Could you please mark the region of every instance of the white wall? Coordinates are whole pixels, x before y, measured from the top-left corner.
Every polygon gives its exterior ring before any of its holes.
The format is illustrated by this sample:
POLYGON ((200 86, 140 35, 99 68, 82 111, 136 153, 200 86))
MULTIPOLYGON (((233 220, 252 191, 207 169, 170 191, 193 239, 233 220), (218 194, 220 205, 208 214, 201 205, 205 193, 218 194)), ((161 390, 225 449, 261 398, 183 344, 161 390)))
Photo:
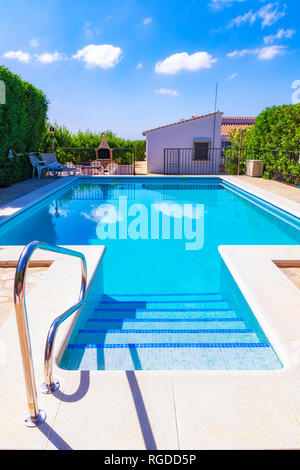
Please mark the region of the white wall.
POLYGON ((219 112, 217 114, 197 119, 192 120, 168 127, 147 132, 146 137, 146 143, 147 171, 151 173, 164 173, 164 148, 193 148, 195 138, 207 138, 211 139, 211 145, 215 148, 221 148, 221 131, 222 117, 223 113, 219 112), (214 125, 215 127, 215 136, 214 133, 214 125))

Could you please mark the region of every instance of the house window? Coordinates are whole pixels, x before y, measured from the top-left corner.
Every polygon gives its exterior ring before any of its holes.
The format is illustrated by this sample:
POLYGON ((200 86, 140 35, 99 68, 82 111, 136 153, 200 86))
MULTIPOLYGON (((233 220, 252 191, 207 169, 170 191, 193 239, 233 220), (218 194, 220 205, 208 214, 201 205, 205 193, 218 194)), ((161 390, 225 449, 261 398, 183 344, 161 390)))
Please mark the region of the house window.
POLYGON ((195 160, 209 160, 209 150, 208 152, 209 147, 209 143, 207 142, 195 142, 194 146, 195 152, 195 160))

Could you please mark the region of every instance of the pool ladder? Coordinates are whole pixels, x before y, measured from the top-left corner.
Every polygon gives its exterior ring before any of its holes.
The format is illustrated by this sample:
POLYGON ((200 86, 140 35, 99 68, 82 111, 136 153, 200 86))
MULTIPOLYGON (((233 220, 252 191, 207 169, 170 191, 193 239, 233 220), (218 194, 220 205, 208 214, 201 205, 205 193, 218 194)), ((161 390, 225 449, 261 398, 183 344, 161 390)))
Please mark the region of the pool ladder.
POLYGON ((71 256, 79 258, 81 262, 81 288, 78 302, 61 315, 54 320, 50 327, 47 337, 44 355, 44 375, 45 381, 42 387, 42 393, 52 393, 60 387, 59 381, 53 378, 53 350, 55 337, 60 324, 64 322, 68 317, 82 306, 85 296, 86 291, 87 275, 86 261, 83 254, 73 250, 36 241, 33 241, 25 247, 19 259, 15 274, 14 295, 15 310, 24 372, 29 414, 25 421, 26 426, 30 427, 34 427, 38 426, 44 422, 46 418, 46 413, 38 407, 37 393, 36 386, 33 363, 25 296, 25 291, 27 270, 32 256, 36 249, 39 249, 71 256))

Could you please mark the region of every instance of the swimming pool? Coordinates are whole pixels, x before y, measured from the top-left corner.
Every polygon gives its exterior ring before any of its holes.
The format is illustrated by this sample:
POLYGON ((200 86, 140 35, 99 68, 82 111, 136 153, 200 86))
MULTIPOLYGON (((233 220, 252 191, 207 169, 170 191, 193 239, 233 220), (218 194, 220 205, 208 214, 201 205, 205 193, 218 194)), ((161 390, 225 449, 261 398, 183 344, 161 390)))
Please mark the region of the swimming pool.
POLYGON ((97 292, 97 284, 93 286, 59 366, 69 369, 278 369, 283 366, 218 253, 218 245, 294 245, 300 242, 300 220, 283 211, 240 190, 219 178, 107 178, 103 181, 86 178, 44 200, 1 226, 0 245, 22 245, 35 239, 58 245, 101 244, 107 248, 102 265, 104 280, 104 297, 97 292))

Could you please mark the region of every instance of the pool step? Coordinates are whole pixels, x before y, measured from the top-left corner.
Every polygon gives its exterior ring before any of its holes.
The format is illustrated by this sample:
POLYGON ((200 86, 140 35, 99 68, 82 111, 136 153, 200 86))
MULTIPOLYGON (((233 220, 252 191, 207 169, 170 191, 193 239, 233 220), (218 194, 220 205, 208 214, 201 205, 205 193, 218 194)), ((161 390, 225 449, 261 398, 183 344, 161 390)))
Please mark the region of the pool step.
POLYGON ((230 369, 251 370, 279 369, 280 365, 271 347, 267 344, 242 345, 242 343, 233 345, 228 343, 224 345, 218 344, 178 344, 174 345, 168 344, 161 345, 157 344, 133 344, 120 346, 103 344, 87 345, 78 343, 66 349, 62 366, 70 370, 89 370, 93 369, 104 370, 174 370, 226 370, 230 369))
POLYGON ((106 349, 145 349, 149 348, 176 349, 196 348, 200 349, 219 348, 223 349, 234 348, 267 348, 270 344, 259 340, 254 329, 247 327, 242 318, 237 317, 236 313, 218 292, 207 292, 205 293, 179 294, 125 294, 105 295, 99 301, 84 325, 83 324, 77 332, 76 342, 69 344, 68 349, 106 349))
POLYGON ((143 301, 128 301, 124 302, 116 301, 100 301, 96 309, 99 311, 107 311, 105 310, 114 311, 130 311, 134 310, 141 311, 145 310, 149 311, 169 310, 191 310, 195 311, 199 309, 219 309, 228 308, 227 303, 221 299, 202 299, 200 300, 159 300, 151 301, 147 300, 143 301))
POLYGON ((170 293, 138 294, 106 294, 102 296, 101 302, 113 301, 120 302, 132 302, 136 301, 141 302, 152 302, 161 301, 165 302, 180 301, 217 300, 223 299, 219 292, 201 292, 199 293, 170 293))
POLYGON ((188 320, 197 319, 207 319, 211 318, 213 319, 224 318, 236 318, 236 314, 233 309, 225 308, 182 309, 169 309, 166 307, 163 309, 107 309, 109 308, 101 309, 95 309, 90 318, 101 319, 105 318, 113 320, 116 319, 148 320, 153 318, 157 320, 169 319, 173 320, 182 319, 188 320))
POLYGON ((172 329, 164 330, 162 329, 120 330, 81 329, 78 333, 79 342, 88 344, 95 343, 115 344, 146 343, 198 343, 224 343, 228 342, 233 343, 253 343, 258 342, 257 336, 253 330, 239 329, 191 329, 186 328, 182 329, 172 329))
POLYGON ((184 318, 149 318, 145 319, 131 318, 89 318, 86 324, 86 328, 93 329, 121 329, 125 331, 129 329, 171 329, 198 328, 215 329, 219 328, 226 329, 230 329, 234 328, 239 329, 245 328, 244 321, 240 318, 223 318, 221 317, 217 319, 213 318, 190 318, 192 319, 184 318))

